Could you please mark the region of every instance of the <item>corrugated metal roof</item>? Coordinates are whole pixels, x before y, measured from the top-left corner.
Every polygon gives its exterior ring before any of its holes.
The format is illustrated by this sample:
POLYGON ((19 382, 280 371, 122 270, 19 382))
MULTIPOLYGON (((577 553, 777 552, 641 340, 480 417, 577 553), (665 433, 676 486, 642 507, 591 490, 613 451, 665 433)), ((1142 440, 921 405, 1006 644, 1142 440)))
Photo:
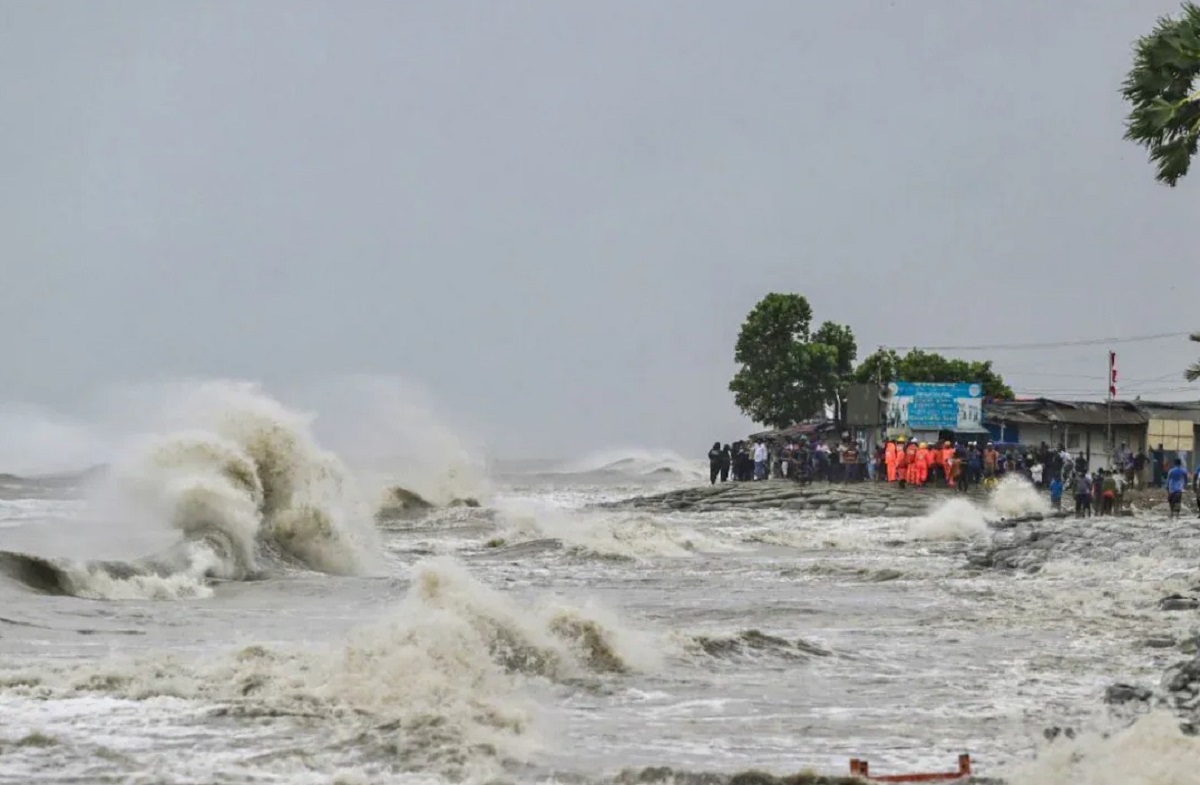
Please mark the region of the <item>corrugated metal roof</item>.
POLYGON ((1110 406, 1103 402, 1077 401, 1062 401, 1047 399, 1037 399, 1032 401, 988 402, 984 407, 986 421, 996 423, 1004 422, 1009 423, 1085 425, 1106 425, 1110 423, 1115 426, 1145 425, 1150 417, 1134 403, 1126 401, 1114 401, 1110 406))
POLYGON ((1138 402, 1139 407, 1150 417, 1157 419, 1187 420, 1200 425, 1200 402, 1138 402))

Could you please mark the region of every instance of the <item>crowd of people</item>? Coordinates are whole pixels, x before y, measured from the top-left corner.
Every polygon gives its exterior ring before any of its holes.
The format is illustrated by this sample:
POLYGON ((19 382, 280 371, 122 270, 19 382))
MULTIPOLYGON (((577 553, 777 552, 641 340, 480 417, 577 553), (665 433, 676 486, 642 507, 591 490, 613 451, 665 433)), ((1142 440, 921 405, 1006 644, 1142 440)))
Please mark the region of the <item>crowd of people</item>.
POLYGON ((1110 515, 1119 510, 1127 488, 1145 489, 1148 469, 1150 487, 1165 488, 1172 516, 1180 516, 1183 495, 1191 485, 1200 515, 1200 465, 1191 479, 1179 458, 1168 464, 1161 444, 1151 452, 1130 450, 1124 443, 1114 452, 1114 469, 1090 469, 1088 458, 1081 452, 1073 457, 1061 443, 1054 448, 1044 442, 1034 449, 1000 448, 994 443, 921 442, 898 437, 886 440, 871 453, 845 433, 840 440, 810 439, 803 436, 784 442, 769 443, 764 440, 726 444, 714 443, 708 454, 710 466, 710 483, 784 478, 807 482, 818 480, 832 482, 873 481, 895 483, 901 487, 938 485, 964 492, 977 485, 990 486, 1012 473, 1048 492, 1053 506, 1061 510, 1065 491, 1073 495, 1076 516, 1110 515))

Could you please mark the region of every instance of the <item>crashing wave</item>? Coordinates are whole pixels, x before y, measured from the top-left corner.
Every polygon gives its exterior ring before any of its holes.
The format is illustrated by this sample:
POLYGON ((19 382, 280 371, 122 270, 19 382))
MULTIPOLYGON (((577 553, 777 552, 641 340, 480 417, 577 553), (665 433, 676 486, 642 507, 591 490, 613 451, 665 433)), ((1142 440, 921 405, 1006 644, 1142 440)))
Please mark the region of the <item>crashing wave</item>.
POLYGON ((358 574, 372 567, 377 541, 369 509, 357 499, 348 474, 335 455, 319 449, 309 430, 309 418, 288 410, 252 385, 213 383, 202 385, 187 399, 178 416, 188 427, 149 437, 136 446, 104 476, 101 497, 122 523, 160 529, 164 523, 183 540, 163 553, 140 560, 78 563, 6 553, 3 572, 37 590, 93 597, 137 596, 139 581, 155 595, 196 596, 206 593, 195 585, 211 579, 245 580, 276 568, 297 567, 335 574, 358 574), (179 584, 172 590, 163 586, 164 579, 179 584))
POLYGON ((985 504, 979 505, 968 499, 956 496, 943 501, 910 526, 910 534, 914 539, 936 541, 985 539, 989 534, 989 526, 1003 520, 1011 520, 1043 515, 1052 512, 1048 497, 1023 478, 1011 475, 1003 478, 988 495, 985 504))
POLYGON ((456 778, 499 774, 498 764, 526 758, 536 745, 534 703, 523 688, 528 681, 542 679, 578 684, 580 678, 600 679, 616 674, 656 667, 656 644, 641 639, 603 611, 542 601, 530 606, 482 584, 455 561, 442 558, 417 564, 409 591, 392 619, 353 631, 345 643, 326 647, 251 646, 228 654, 197 657, 151 656, 130 662, 43 664, 17 669, 0 664, 0 691, 27 696, 77 697, 95 693, 134 700, 165 696, 216 704, 217 715, 299 717, 333 745, 413 771, 438 771, 456 778))
POLYGON ((631 479, 680 478, 696 479, 707 477, 705 465, 700 461, 688 459, 672 451, 659 451, 636 449, 597 452, 559 466, 549 474, 570 475, 590 475, 613 478, 622 477, 631 479))

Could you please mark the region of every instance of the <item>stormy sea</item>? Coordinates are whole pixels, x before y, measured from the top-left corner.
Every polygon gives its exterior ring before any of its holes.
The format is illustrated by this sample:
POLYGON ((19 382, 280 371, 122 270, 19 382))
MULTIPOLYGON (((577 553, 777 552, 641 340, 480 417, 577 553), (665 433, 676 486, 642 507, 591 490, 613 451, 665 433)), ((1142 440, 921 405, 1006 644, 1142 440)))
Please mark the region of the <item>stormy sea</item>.
POLYGON ((275 783, 746 783, 813 773, 846 776, 851 758, 868 759, 872 774, 945 771, 967 752, 978 776, 1015 785, 1185 785, 1200 777, 1200 740, 1188 733, 1200 672, 1186 667, 1200 641, 1200 611, 1189 601, 1199 583, 1200 520, 1169 521, 1157 512, 1092 521, 1045 521, 1036 532, 1002 527, 1004 514, 1039 512, 1046 502, 1029 487, 1007 482, 984 500, 930 498, 929 514, 915 518, 840 516, 782 509, 652 512, 604 507, 617 500, 707 484, 707 468, 692 457, 643 449, 580 456, 568 461, 486 462, 470 444, 387 405, 309 411, 283 404, 255 385, 214 382, 181 389, 162 413, 131 428, 98 466, 48 475, 3 475, 0 486, 0 782, 275 783), (396 416, 421 432, 394 455, 396 416))

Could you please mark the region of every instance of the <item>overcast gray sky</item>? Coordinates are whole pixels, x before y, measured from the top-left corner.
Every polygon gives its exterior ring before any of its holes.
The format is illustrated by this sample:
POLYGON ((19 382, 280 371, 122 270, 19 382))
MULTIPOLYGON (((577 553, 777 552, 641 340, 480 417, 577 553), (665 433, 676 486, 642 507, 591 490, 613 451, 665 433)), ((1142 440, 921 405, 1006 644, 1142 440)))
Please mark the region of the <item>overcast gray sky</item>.
MULTIPOLYGON (((425 388, 500 454, 514 457, 635 444, 701 451, 709 441, 746 430, 727 393, 735 335, 745 313, 768 291, 797 291, 809 297, 817 316, 850 323, 864 355, 880 344, 984 344, 1137 335, 1199 328, 1195 250, 1200 171, 1174 191, 1156 184, 1143 150, 1121 140, 1124 106, 1118 94, 1133 39, 1179 5, 1175 0, 955 0, 775 2, 258 2, 5 2, 0 5, 0 376, 5 400, 71 412, 106 385, 196 374, 253 379, 281 388, 348 373, 397 374, 425 388)), ((1103 393, 1106 347, 993 353, 1000 369, 1021 392, 1103 393)), ((1118 346, 1124 388, 1171 399, 1186 396, 1179 372, 1200 349, 1179 339, 1118 346)))

